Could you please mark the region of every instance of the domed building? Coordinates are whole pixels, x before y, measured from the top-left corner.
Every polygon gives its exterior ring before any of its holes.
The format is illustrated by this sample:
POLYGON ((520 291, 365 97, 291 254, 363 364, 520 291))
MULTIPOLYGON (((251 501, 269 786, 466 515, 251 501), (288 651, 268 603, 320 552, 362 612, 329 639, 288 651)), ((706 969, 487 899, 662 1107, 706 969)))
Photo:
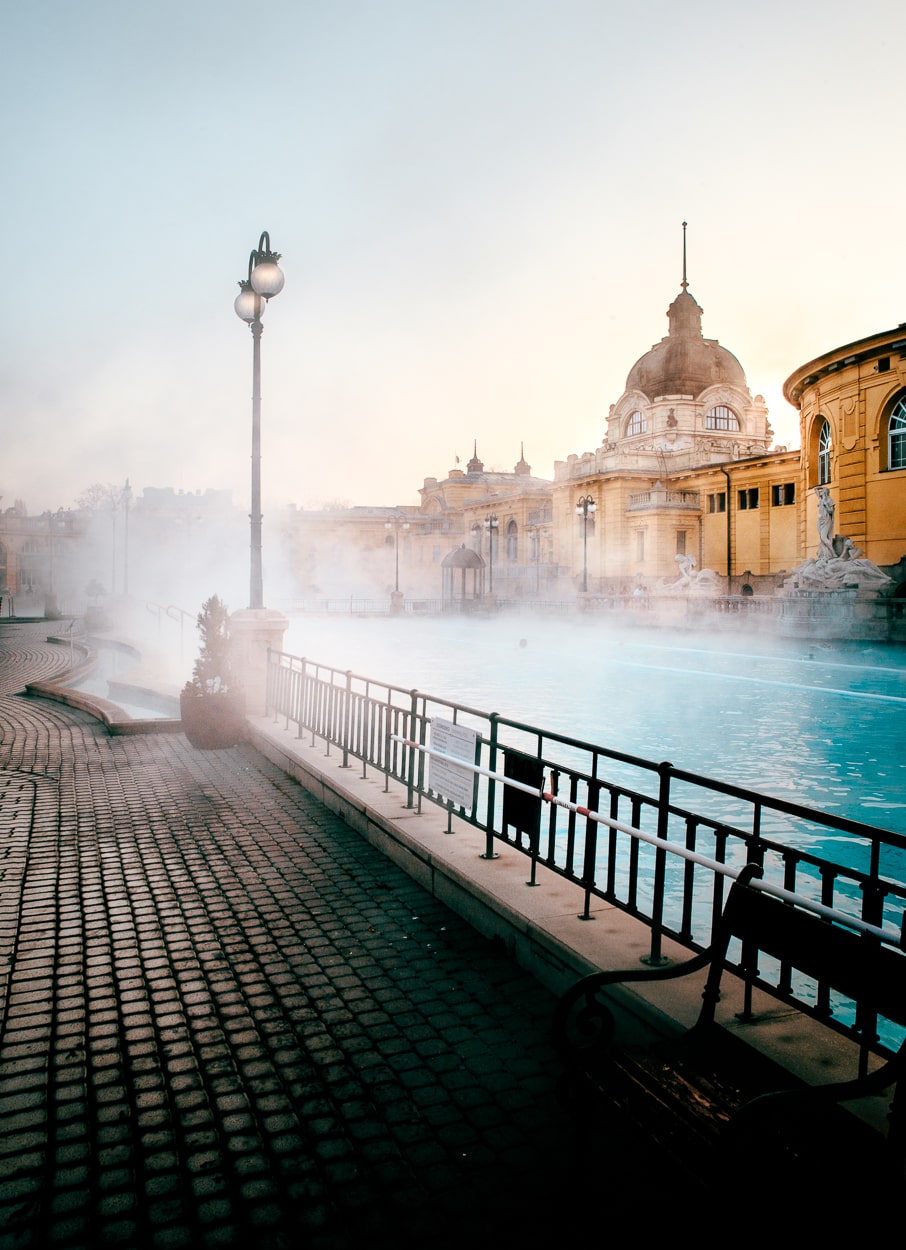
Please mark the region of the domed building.
POLYGON ((794 505, 799 455, 771 447, 773 434, 762 395, 752 396, 742 365, 731 351, 702 334, 703 310, 688 289, 684 265, 682 288, 667 310, 668 333, 631 366, 622 396, 610 408, 603 442, 595 451, 571 456, 555 465, 554 525, 560 540, 559 563, 571 567, 577 587, 606 593, 623 592, 677 575, 677 562, 720 575, 724 589, 752 588, 753 580, 794 565, 798 552, 794 505))
POLYGON ((616 463, 660 470, 669 456, 669 468, 706 463, 716 463, 764 453, 770 449, 772 434, 763 397, 750 394, 743 368, 736 357, 715 339, 706 339, 702 333, 702 310, 683 282, 683 289, 667 310, 669 332, 631 367, 622 396, 609 410, 606 436, 595 460, 602 469, 616 463))

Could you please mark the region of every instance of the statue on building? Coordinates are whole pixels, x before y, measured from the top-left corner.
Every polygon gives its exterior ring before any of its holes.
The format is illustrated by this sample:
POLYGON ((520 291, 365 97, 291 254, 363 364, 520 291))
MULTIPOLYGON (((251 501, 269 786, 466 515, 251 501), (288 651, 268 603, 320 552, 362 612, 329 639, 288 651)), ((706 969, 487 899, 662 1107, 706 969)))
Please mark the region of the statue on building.
POLYGON ((834 558, 836 554, 833 543, 835 506, 828 487, 820 485, 817 489, 818 508, 819 560, 822 555, 828 558, 834 558))
POLYGON ((861 549, 855 546, 851 538, 844 536, 834 536, 834 524, 835 506, 827 486, 818 486, 817 491, 818 508, 817 521, 819 544, 817 556, 802 563, 784 583, 784 590, 838 590, 854 588, 863 592, 878 591, 891 582, 891 578, 871 561, 863 557, 861 549))
POLYGON ((678 566, 678 576, 674 579, 660 578, 656 584, 654 593, 663 594, 716 594, 720 587, 720 580, 714 571, 706 569, 695 572, 696 559, 692 554, 676 554, 675 559, 678 566))

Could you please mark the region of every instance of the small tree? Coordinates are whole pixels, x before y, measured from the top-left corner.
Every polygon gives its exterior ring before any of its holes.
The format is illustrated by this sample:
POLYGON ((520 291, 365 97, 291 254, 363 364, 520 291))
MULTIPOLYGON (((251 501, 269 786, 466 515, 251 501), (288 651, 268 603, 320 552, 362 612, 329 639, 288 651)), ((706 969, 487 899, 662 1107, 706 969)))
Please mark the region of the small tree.
POLYGON ((197 626, 201 641, 199 654, 194 664, 192 677, 185 687, 185 692, 202 695, 228 691, 233 683, 229 615, 227 606, 215 595, 205 601, 197 618, 197 626))

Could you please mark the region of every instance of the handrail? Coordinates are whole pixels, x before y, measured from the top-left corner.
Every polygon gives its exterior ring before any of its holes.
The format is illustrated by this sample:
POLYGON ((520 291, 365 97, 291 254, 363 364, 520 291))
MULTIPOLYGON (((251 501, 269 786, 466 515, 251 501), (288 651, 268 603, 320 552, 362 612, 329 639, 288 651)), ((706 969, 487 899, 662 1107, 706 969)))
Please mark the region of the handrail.
MULTIPOLYGON (((906 923, 906 836, 840 815, 561 734, 457 702, 286 653, 270 651, 267 702, 271 713, 323 742, 327 753, 339 750, 344 764, 360 760, 363 778, 371 768, 406 791, 405 807, 420 810, 426 801, 447 812, 447 833, 453 833, 452 815, 485 835, 483 858, 494 859, 501 843, 529 858, 531 887, 539 866, 579 886, 585 903, 578 920, 594 920, 592 900, 600 899, 645 923, 651 934, 647 961, 660 963, 663 937, 698 952, 706 948, 721 914, 726 884, 749 862, 765 870, 758 887, 789 903, 906 950, 899 928, 906 923), (474 759, 463 761, 429 744, 429 729, 437 718, 474 732, 474 759), (427 763, 433 757, 469 770, 456 802, 433 785, 427 763)), ((759 988, 858 1041, 863 1051, 887 1054, 902 1039, 889 1033, 896 1025, 872 1024, 872 1012, 841 1004, 828 987, 809 985, 796 970, 767 959, 761 965, 740 954, 729 963, 744 980, 747 995, 759 988)))
MULTIPOLYGON (((882 835, 887 844, 906 851, 906 835, 772 795, 761 794, 743 786, 676 767, 670 764, 670 772, 674 780, 700 787, 728 797, 748 801, 755 797, 764 805, 777 812, 803 820, 815 821, 823 826, 859 836, 882 835)), ((347 681, 366 683, 370 686, 380 686, 387 692, 402 695, 407 702, 413 693, 435 706, 444 707, 481 720, 488 719, 489 714, 484 710, 446 698, 398 686, 349 670, 275 650, 270 650, 271 661, 278 664, 283 660, 307 666, 341 679, 340 684, 345 688, 347 681)), ((549 741, 571 749, 593 751, 605 758, 655 774, 662 765, 642 757, 613 748, 590 744, 585 740, 504 717, 499 717, 499 723, 515 731, 532 735, 541 734, 549 741)))
MULTIPOLYGON (((592 821, 631 836, 685 860, 707 868, 718 874, 735 881, 745 869, 737 869, 621 822, 617 821, 581 805, 575 804, 541 788, 536 788, 509 777, 406 739, 392 735, 392 739, 429 756, 455 765, 465 771, 490 778, 518 791, 582 815, 592 821)), ((823 918, 873 936, 886 943, 906 951, 906 911, 904 915, 902 931, 881 928, 760 879, 755 879, 749 883, 751 887, 809 911, 823 918)))

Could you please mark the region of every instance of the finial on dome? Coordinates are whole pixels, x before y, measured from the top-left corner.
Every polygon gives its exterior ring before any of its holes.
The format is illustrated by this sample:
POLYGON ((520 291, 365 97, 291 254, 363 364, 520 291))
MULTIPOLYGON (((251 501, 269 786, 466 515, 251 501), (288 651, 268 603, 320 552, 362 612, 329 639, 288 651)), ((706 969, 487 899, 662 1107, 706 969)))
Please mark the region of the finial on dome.
POLYGON ((687 222, 683 221, 682 225, 683 233, 683 267, 682 290, 686 291, 688 287, 687 276, 686 232, 687 230, 687 222))

